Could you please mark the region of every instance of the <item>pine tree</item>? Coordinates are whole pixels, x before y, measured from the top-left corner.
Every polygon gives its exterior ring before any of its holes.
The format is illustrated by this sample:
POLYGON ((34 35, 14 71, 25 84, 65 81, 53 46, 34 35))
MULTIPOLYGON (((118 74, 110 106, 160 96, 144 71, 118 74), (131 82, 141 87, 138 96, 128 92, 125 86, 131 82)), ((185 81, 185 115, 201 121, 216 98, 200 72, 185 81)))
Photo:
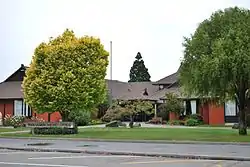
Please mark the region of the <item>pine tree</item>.
POLYGON ((133 65, 130 70, 130 80, 127 82, 143 82, 150 81, 151 76, 150 75, 147 68, 145 66, 144 62, 140 53, 141 52, 138 52, 135 58, 136 58, 136 59, 133 64, 133 65))

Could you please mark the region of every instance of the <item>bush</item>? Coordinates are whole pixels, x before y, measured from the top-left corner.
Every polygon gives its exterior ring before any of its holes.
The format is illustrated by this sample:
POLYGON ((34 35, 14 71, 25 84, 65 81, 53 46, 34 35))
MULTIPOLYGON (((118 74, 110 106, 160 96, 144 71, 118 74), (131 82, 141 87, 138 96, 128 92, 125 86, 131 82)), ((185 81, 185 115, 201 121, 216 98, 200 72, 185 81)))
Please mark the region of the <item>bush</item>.
POLYGON ((78 111, 72 111, 74 112, 70 112, 69 116, 69 120, 73 122, 78 126, 84 126, 89 124, 91 120, 91 114, 90 112, 78 111))
POLYGON ((121 120, 122 116, 121 114, 122 112, 122 108, 118 106, 111 108, 108 109, 106 113, 101 119, 103 122, 108 122, 116 120, 121 120))
POLYGON ((169 112, 167 112, 167 107, 166 103, 163 103, 159 105, 158 110, 159 108, 159 113, 157 115, 163 119, 161 120, 167 120, 165 121, 169 120, 169 112))
POLYGON ((179 120, 172 120, 167 123, 170 125, 181 125, 181 121, 179 120))
POLYGON ((39 135, 61 135, 72 134, 76 134, 78 133, 78 129, 76 125, 74 128, 57 127, 37 127, 33 128, 33 133, 39 135))
POLYGON ((25 117, 21 116, 14 116, 6 115, 6 117, 4 119, 4 125, 7 126, 12 126, 16 128, 17 127, 23 126, 23 124, 25 117))
POLYGON ((91 120, 89 124, 90 125, 99 125, 104 123, 100 120, 91 120))
POLYGON ((119 122, 117 121, 113 121, 108 123, 107 122, 106 127, 119 127, 119 122))
POLYGON ((160 117, 155 117, 153 118, 146 123, 153 124, 162 124, 162 118, 160 117))
POLYGON ((191 118, 187 120, 186 121, 186 126, 196 126, 200 125, 200 121, 196 119, 191 119, 191 118))
POLYGON ((189 117, 189 119, 195 119, 199 121, 199 122, 203 122, 203 117, 201 115, 197 114, 191 114, 189 117))

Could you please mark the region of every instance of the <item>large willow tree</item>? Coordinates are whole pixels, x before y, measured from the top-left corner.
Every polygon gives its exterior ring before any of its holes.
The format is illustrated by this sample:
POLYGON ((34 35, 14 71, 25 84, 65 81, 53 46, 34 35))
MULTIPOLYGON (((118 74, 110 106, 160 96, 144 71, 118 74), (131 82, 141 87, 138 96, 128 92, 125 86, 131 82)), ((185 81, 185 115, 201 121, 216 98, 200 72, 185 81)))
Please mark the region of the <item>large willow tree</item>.
POLYGON ((247 135, 246 115, 247 107, 247 101, 250 83, 250 10, 236 7, 221 10, 217 11, 211 15, 212 16, 202 22, 191 37, 185 39, 184 45, 185 49, 184 54, 184 58, 182 62, 180 73, 180 81, 186 93, 191 94, 195 94, 201 96, 219 97, 223 101, 231 99, 235 100, 236 98, 239 111, 239 135, 247 135))

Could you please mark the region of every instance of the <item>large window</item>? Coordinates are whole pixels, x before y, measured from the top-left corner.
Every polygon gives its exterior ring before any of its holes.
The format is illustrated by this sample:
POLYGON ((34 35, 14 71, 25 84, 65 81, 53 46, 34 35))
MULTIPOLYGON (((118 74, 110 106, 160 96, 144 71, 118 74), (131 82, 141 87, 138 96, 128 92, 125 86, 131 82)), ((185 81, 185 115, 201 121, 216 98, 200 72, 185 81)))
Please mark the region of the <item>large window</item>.
POLYGON ((227 101, 225 104, 225 116, 236 116, 237 115, 236 112, 236 105, 235 101, 227 101))
POLYGON ((196 109, 197 111, 196 106, 196 100, 191 100, 191 110, 192 114, 196 114, 196 109))
POLYGON ((25 104, 23 100, 15 100, 14 103, 14 115, 17 116, 28 116, 26 117, 32 116, 31 109, 27 104, 25 104))

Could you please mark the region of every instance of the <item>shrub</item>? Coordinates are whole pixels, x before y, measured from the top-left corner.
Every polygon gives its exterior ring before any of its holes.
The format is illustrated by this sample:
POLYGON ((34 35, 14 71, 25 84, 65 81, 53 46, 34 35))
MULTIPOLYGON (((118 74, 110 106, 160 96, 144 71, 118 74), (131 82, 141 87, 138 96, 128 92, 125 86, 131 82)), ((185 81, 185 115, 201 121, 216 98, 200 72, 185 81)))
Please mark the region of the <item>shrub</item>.
POLYGON ((61 135, 72 134, 76 134, 78 133, 78 129, 76 125, 74 128, 57 127, 37 127, 33 128, 33 133, 39 135, 39 134, 42 135, 61 135))
POLYGON ((108 123, 104 126, 109 127, 119 127, 119 122, 117 121, 113 121, 108 123))
POLYGON ((78 126, 84 126, 89 124, 91 120, 91 114, 90 112, 78 111, 76 111, 72 112, 74 111, 70 112, 69 116, 69 120, 73 122, 78 126))
POLYGON ((191 119, 186 120, 186 126, 196 126, 200 125, 200 121, 199 120, 190 118, 191 119))
POLYGON ((169 112, 167 111, 167 107, 166 103, 161 103, 163 104, 160 104, 158 108, 159 112, 157 115, 163 119, 161 120, 167 120, 165 121, 169 120, 169 112))
POLYGON ((197 114, 192 114, 187 118, 191 119, 195 119, 199 121, 199 122, 203 122, 203 117, 201 115, 197 114))
POLYGON ((170 125, 181 125, 181 121, 179 120, 172 120, 167 123, 170 125))
POLYGON ((21 116, 14 116, 6 115, 6 117, 4 119, 4 125, 7 126, 19 127, 22 126, 24 121, 25 117, 21 116))
POLYGON ((147 123, 154 124, 162 124, 162 118, 160 117, 153 117, 152 119, 147 122, 147 123))
POLYGON ((100 120, 91 120, 89 124, 90 125, 99 125, 104 123, 100 120))
POLYGON ((116 106, 112 108, 109 108, 105 115, 100 119, 104 122, 108 122, 116 120, 121 120, 122 116, 121 113, 123 113, 122 110, 123 110, 120 106, 116 106))

